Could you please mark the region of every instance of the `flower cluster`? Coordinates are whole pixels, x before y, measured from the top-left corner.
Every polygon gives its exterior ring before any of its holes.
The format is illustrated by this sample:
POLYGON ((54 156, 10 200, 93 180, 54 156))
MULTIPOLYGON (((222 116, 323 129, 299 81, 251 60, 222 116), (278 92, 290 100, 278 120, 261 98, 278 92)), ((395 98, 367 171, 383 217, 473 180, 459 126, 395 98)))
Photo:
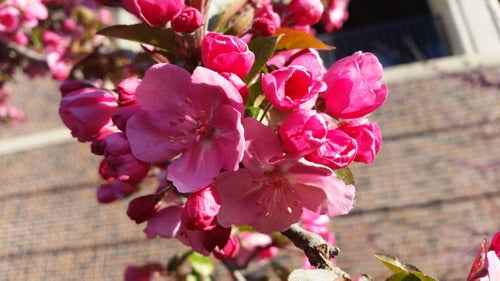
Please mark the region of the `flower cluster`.
MULTIPOLYGON (((329 47, 312 37, 313 26, 325 18, 331 24, 330 10, 339 8, 332 1, 324 6, 320 0, 293 0, 288 4, 265 1, 243 1, 241 6, 229 9, 234 14, 222 14, 209 28, 206 1, 166 1, 126 0, 101 2, 120 5, 143 21, 137 40, 160 30, 176 44, 168 44, 145 42, 144 49, 156 62, 140 76, 123 79, 112 92, 82 81, 68 80, 61 86, 62 98, 59 111, 63 122, 80 142, 91 142, 92 153, 103 157, 98 171, 106 181, 98 190, 98 201, 107 203, 145 189, 151 178, 157 178, 156 189, 130 200, 127 215, 137 223, 148 223, 144 231, 147 237, 175 238, 202 254, 224 259, 240 255, 267 258, 274 256, 276 245, 267 234, 284 231, 302 219, 304 225, 333 243, 333 237, 327 229, 328 218, 346 214, 353 208, 355 191, 348 167, 353 162, 371 163, 379 151, 382 140, 379 125, 366 117, 381 106, 387 98, 387 86, 381 82, 383 71, 376 57, 370 53, 356 52, 327 68, 315 49, 329 47), (297 46, 288 34, 296 34, 310 44, 297 46), (248 227, 239 233, 236 227, 248 227), (250 254, 258 248, 259 254, 250 254)), ((104 34, 115 35, 109 28, 104 34)), ((244 263, 245 257, 240 258, 238 263, 244 263)))
MULTIPOLYGON (((21 71, 31 76, 50 74, 57 80, 63 80, 69 77, 72 66, 94 50, 95 46, 100 45, 104 38, 95 37, 95 31, 111 23, 111 15, 109 10, 99 8, 91 1, 47 0, 7 0, 0 2, 0 71, 2 75, 0 79, 0 92, 7 93, 6 83, 11 80, 16 71, 21 71)), ((7 94, 2 94, 0 109, 0 121, 15 123, 25 118, 24 114, 18 109, 8 104, 5 98, 7 94)))

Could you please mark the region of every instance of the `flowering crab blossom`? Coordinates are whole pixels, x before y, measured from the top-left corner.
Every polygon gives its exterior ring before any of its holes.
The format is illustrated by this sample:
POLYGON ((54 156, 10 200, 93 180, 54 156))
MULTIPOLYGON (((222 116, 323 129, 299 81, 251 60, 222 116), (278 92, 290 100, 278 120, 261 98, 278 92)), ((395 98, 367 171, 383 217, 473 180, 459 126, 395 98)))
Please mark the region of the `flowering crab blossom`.
POLYGON ((245 167, 235 171, 227 171, 222 173, 215 179, 214 184, 220 194, 221 206, 217 218, 220 225, 224 226, 237 225, 251 225, 255 230, 265 233, 284 230, 300 219, 304 207, 316 213, 334 216, 348 213, 353 208, 354 194, 354 186, 345 184, 342 180, 338 179, 330 168, 310 162, 295 156, 288 156, 284 154, 277 135, 268 127, 251 118, 244 119, 246 146, 243 162, 245 167))
POLYGON ((172 160, 168 167, 167 179, 173 182, 177 189, 182 193, 194 192, 207 185, 218 175, 221 169, 233 171, 237 169, 243 155, 244 141, 241 120, 243 112, 243 105, 242 98, 237 89, 227 80, 215 72, 202 67, 196 68, 192 75, 181 67, 171 64, 158 64, 153 66, 146 72, 141 84, 137 87, 136 98, 142 109, 130 118, 127 123, 126 130, 132 152, 138 159, 147 162, 158 163, 172 160))

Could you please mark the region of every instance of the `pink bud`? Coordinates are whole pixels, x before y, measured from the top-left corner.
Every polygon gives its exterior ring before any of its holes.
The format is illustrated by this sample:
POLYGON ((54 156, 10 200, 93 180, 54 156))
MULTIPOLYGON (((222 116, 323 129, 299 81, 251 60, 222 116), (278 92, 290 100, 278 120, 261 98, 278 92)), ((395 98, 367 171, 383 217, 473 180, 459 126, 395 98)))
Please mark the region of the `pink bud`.
POLYGON ((221 34, 213 32, 209 32, 205 36, 202 41, 201 45, 202 61, 205 67, 206 67, 217 72, 231 72, 243 79, 249 72, 254 62, 255 58, 254 54, 249 50, 247 44, 239 38, 235 36, 221 34))
POLYGON ((343 131, 356 141, 358 149, 354 161, 366 163, 371 163, 380 150, 382 139, 381 131, 379 125, 375 122, 373 122, 366 118, 360 118, 343 121, 339 124, 338 129, 343 131))
POLYGON ((132 103, 136 103, 135 98, 135 92, 137 88, 141 82, 142 81, 134 77, 129 77, 124 79, 118 85, 118 104, 121 106, 127 105, 132 103))
POLYGON ((313 98, 318 91, 320 84, 314 80, 310 72, 305 67, 294 65, 292 66, 288 66, 275 70, 270 73, 262 75, 262 90, 267 99, 270 101, 273 106, 282 111, 293 110, 299 108, 299 106, 313 98))
POLYGON ((125 9, 136 16, 143 21, 151 26, 164 26, 180 13, 184 5, 184 0, 170 0, 166 1, 150 0, 123 0, 123 5, 125 9))
POLYGON ((210 185, 196 192, 190 194, 186 202, 182 215, 182 220, 188 230, 208 230, 213 229, 216 225, 216 216, 218 213, 221 205, 217 190, 211 185, 210 185))
POLYGON ((180 14, 173 19, 171 24, 173 29, 178 32, 184 32, 189 33, 193 32, 200 27, 203 23, 203 15, 196 9, 192 7, 185 7, 180 14))
POLYGON ((344 132, 340 130, 329 130, 327 136, 327 141, 320 147, 310 154, 305 156, 306 159, 312 162, 324 165, 335 170, 343 168, 349 165, 354 159, 357 154, 357 142, 344 132))
POLYGON ((15 8, 11 7, 0 6, 0 32, 9 32, 7 33, 14 32, 19 26, 19 10, 15 8))
POLYGON ((83 88, 83 89, 70 92, 63 97, 60 103, 59 110, 59 114, 64 124, 70 129, 73 136, 77 138, 81 142, 91 141, 95 137, 96 137, 103 128, 111 123, 111 116, 117 106, 116 97, 111 93, 105 90, 88 88, 83 88))
POLYGON ((335 30, 341 29, 344 23, 348 18, 348 5, 351 0, 329 0, 327 6, 326 10, 322 19, 322 23, 324 28, 327 33, 331 32, 335 30))
POLYGON ((327 90, 322 95, 326 100, 326 112, 331 115, 337 118, 350 119, 362 117, 372 112, 380 107, 386 100, 388 91, 386 85, 381 82, 383 73, 382 66, 375 55, 368 53, 357 52, 352 55, 344 58, 338 61, 328 69, 324 77, 324 81, 327 85, 327 90))
POLYGON ((23 46, 27 46, 29 42, 29 39, 27 35, 21 31, 16 32, 11 38, 12 41, 17 44, 23 46))
POLYGON ((151 195, 147 195, 135 198, 131 201, 129 203, 127 211, 127 215, 138 224, 148 220, 150 218, 155 214, 160 206, 156 195, 152 194, 151 195))
POLYGON ((234 236, 230 236, 230 237, 226 244, 223 248, 216 247, 213 251, 214 256, 219 259, 224 259, 231 258, 235 257, 239 250, 240 246, 238 239, 234 236))
POLYGON ((308 25, 312 25, 316 24, 320 20, 324 10, 323 4, 321 0, 292 0, 289 4, 287 10, 288 14, 290 14, 294 25, 298 25, 303 26, 308 25))
POLYGON ((289 115, 280 126, 279 130, 279 134, 283 144, 283 147, 286 152, 302 156, 309 154, 320 147, 326 140, 327 130, 325 122, 321 116, 312 110, 299 110, 289 115))
POLYGON ((97 192, 97 198, 100 203, 110 203, 116 200, 127 196, 135 192, 137 190, 133 185, 119 181, 120 180, 116 180, 108 184, 101 185, 97 192))
POLYGON ((134 157, 131 152, 129 143, 125 134, 120 132, 111 134, 105 138, 106 145, 104 154, 106 163, 105 172, 108 177, 116 178, 124 182, 135 184, 143 180, 149 171, 151 165, 134 157))
POLYGON ((276 30, 276 27, 273 21, 270 19, 262 17, 258 17, 260 18, 255 19, 252 25, 252 28, 255 33, 262 36, 270 36, 274 34, 276 30))

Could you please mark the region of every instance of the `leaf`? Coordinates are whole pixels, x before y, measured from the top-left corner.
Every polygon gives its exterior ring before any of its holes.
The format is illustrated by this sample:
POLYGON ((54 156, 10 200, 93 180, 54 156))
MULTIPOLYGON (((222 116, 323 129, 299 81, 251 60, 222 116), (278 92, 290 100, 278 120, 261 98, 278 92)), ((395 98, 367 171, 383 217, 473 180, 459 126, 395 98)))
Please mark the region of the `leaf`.
POLYGON ((337 170, 335 170, 335 175, 336 173, 337 178, 341 179, 347 185, 352 185, 355 183, 354 176, 351 170, 347 167, 337 170))
POLYGON ((130 25, 116 25, 105 28, 101 30, 96 34, 128 40, 129 40, 152 45, 166 50, 172 50, 174 43, 175 37, 175 33, 172 29, 168 29, 157 27, 152 27, 146 24, 142 23, 130 25))
POLYGON ((298 30, 286 28, 278 28, 275 33, 275 35, 281 35, 280 39, 276 47, 277 50, 286 49, 286 50, 312 48, 319 50, 331 50, 335 48, 335 47, 327 45, 317 38, 305 32, 298 30))
POLYGON ((259 37, 251 41, 248 46, 250 50, 254 53, 255 57, 255 61, 250 71, 245 78, 245 83, 248 84, 262 69, 266 63, 273 54, 276 48, 276 45, 278 41, 278 37, 273 36, 271 37, 259 37))
POLYGON ((374 257, 378 260, 385 266, 395 273, 408 272, 414 271, 421 272, 418 268, 412 265, 406 264, 401 262, 398 258, 393 256, 380 253, 376 253, 375 252, 374 257))
POLYGON ((215 268, 210 258, 207 257, 195 252, 194 252, 188 257, 188 261, 191 266, 195 272, 204 277, 208 277, 214 272, 215 268))
POLYGON ((388 278, 387 281, 437 281, 437 279, 427 276, 424 274, 420 272, 403 272, 401 273, 397 273, 388 278))
POLYGON ((178 253, 170 259, 167 265, 167 271, 170 272, 176 271, 185 261, 193 252, 192 250, 182 253, 178 253))

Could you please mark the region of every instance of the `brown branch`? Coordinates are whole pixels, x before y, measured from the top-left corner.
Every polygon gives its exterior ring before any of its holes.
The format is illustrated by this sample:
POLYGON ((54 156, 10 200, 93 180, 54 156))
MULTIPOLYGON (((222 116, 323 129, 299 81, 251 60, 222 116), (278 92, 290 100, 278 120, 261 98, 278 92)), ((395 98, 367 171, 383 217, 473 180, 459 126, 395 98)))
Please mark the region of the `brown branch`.
POLYGON ((247 281, 247 280, 243 274, 238 268, 236 264, 234 264, 232 260, 228 259, 223 259, 222 262, 231 274, 231 277, 232 275, 234 281, 247 281))
POLYGON ((338 248, 330 246, 322 237, 314 233, 309 232, 304 229, 297 224, 294 224, 288 229, 282 232, 282 234, 292 241, 295 246, 303 250, 305 254, 308 258, 310 263, 318 269, 327 269, 332 270, 333 268, 331 264, 330 259, 338 255, 340 250, 338 248))
POLYGON ((0 41, 1 44, 5 46, 5 48, 13 51, 18 55, 23 57, 35 63, 43 65, 46 65, 46 56, 43 54, 37 52, 24 46, 19 45, 12 42, 10 42, 0 41))

